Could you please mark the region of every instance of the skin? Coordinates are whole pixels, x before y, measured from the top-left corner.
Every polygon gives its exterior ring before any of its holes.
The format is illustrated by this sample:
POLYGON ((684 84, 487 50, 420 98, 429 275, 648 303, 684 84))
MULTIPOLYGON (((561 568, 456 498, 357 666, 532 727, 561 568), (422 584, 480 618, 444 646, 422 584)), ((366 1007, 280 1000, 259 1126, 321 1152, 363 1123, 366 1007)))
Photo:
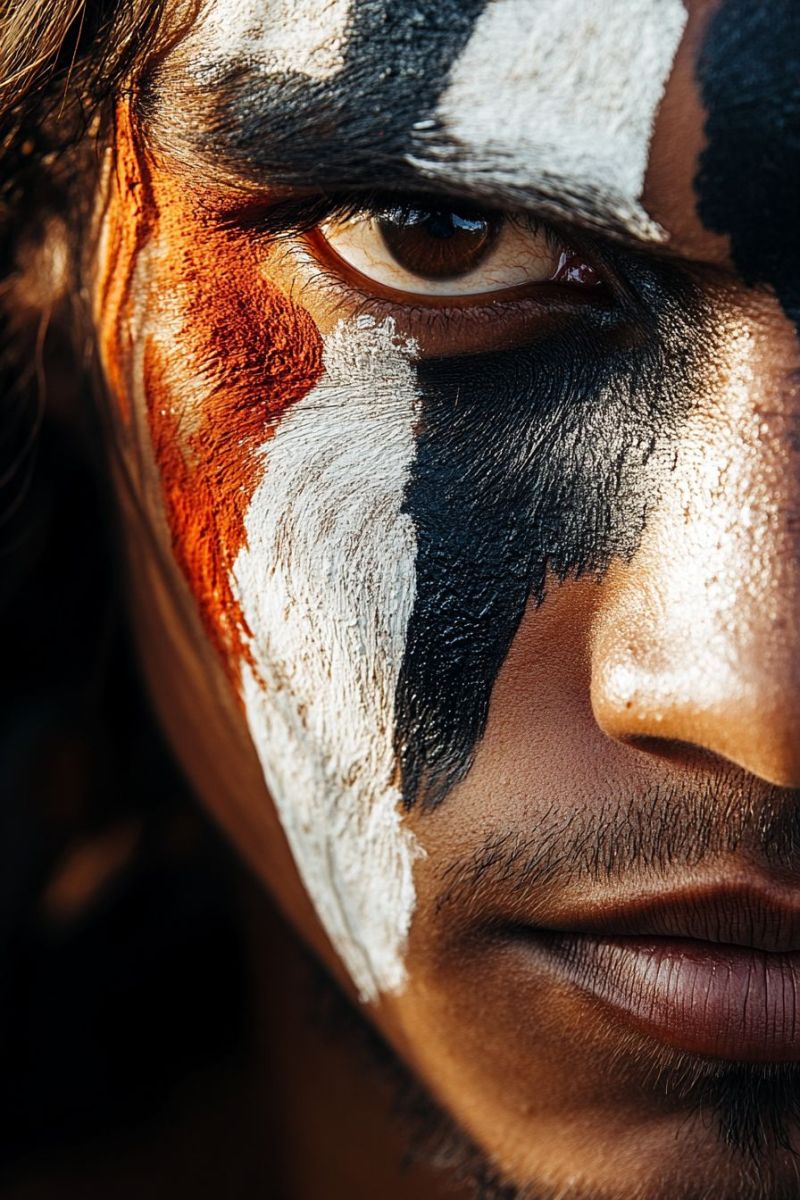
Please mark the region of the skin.
MULTIPOLYGON (((438 1101, 515 1184, 534 1184, 543 1196, 737 1196, 747 1173, 711 1123, 657 1080, 679 1070, 678 1058, 614 1023, 589 996, 560 984, 487 929, 498 911, 547 918, 585 896, 586 878, 561 868, 550 881, 473 870, 483 848, 563 831, 577 815, 593 830, 615 804, 635 811, 658 794, 710 835, 708 852, 674 868, 690 884, 733 878, 779 878, 759 833, 758 813, 791 814, 800 782, 797 609, 797 332, 790 303, 741 254, 719 220, 702 219, 698 183, 706 113, 697 64, 715 6, 693 2, 653 129, 641 204, 666 237, 644 247, 645 263, 691 284, 693 349, 679 368, 677 352, 667 354, 665 397, 675 398, 676 414, 646 469, 652 476, 640 505, 621 510, 619 541, 559 560, 557 545, 530 589, 490 682, 488 710, 468 752, 444 779, 397 750, 404 790, 395 803, 411 853, 416 898, 395 986, 370 988, 334 946, 286 839, 286 822, 264 782, 264 759, 240 681, 259 667, 236 578, 237 555, 248 543, 245 502, 261 481, 243 446, 264 444, 264 414, 249 403, 264 394, 276 422, 320 382, 332 330, 360 315, 359 302, 315 288, 298 257, 257 239, 251 223, 227 220, 243 196, 219 174, 186 171, 191 151, 147 127, 122 103, 98 209, 98 252, 93 267, 94 308, 129 564, 131 610, 156 707, 195 788, 304 940, 354 1000, 366 997, 365 1014, 438 1101)), ((506 309, 465 330, 463 312, 433 307, 426 323, 392 301, 399 337, 415 339, 423 360, 480 341, 482 350, 515 347, 528 323, 562 329, 571 313, 506 309)), ((792 1157, 774 1146, 761 1164, 765 1195, 793 1195, 792 1157)), ((636 862, 616 880, 622 890, 647 892, 654 875, 636 862)), ((674 331, 689 302, 684 298, 663 319, 674 331)), ((406 733, 412 743, 425 722, 412 714, 406 733)), ((376 323, 388 312, 370 299, 366 309, 376 323)), ((397 695, 421 658, 407 659, 397 695)), ((779 880, 789 888, 797 865, 788 863, 779 880)))

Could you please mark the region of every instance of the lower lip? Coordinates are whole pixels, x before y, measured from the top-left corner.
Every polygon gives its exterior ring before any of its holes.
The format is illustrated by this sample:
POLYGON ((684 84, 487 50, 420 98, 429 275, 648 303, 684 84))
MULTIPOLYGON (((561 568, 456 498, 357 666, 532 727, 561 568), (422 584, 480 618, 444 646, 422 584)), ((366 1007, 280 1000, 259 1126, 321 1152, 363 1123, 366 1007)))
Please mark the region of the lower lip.
POLYGON ((770 1062, 800 1060, 800 953, 771 953, 742 947, 679 939, 631 937, 605 938, 580 934, 557 936, 536 943, 546 945, 549 961, 554 960, 562 977, 607 1005, 617 1016, 653 1038, 687 1052, 724 1059, 770 1062))

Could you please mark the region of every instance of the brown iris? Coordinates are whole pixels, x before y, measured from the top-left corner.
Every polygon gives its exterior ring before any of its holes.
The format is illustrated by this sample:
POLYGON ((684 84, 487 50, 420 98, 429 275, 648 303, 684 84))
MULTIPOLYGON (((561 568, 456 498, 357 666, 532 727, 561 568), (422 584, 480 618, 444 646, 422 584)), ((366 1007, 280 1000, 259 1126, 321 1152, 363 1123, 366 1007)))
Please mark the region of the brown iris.
POLYGON ((477 268, 494 244, 500 229, 500 222, 486 215, 450 208, 419 208, 403 206, 382 211, 376 222, 384 243, 397 263, 410 274, 429 280, 448 280, 467 275, 477 268))

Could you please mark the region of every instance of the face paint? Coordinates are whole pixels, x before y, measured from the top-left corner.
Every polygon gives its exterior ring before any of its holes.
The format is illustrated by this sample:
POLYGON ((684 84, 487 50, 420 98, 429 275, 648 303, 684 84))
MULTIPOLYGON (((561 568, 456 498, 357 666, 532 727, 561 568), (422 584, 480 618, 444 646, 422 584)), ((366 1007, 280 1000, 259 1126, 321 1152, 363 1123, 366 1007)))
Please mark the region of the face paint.
POLYGON ((414 532, 410 516, 402 511, 404 489, 413 453, 417 398, 409 347, 398 344, 391 321, 379 326, 364 318, 338 324, 325 341, 323 377, 282 423, 265 451, 266 470, 246 516, 247 541, 234 566, 235 585, 252 638, 253 667, 245 671, 243 692, 251 732, 301 876, 330 937, 365 1001, 403 986, 402 953, 414 906, 413 863, 420 852, 412 835, 402 828, 392 740, 395 690, 414 593, 414 532))
MULTIPOLYGON (((415 173, 406 161, 415 144, 414 128, 434 115, 451 68, 465 46, 485 0, 358 0, 351 4, 344 34, 339 29, 340 5, 313 4, 310 13, 318 14, 319 32, 309 39, 316 44, 341 45, 341 67, 321 77, 314 67, 314 55, 300 56, 296 50, 279 64, 259 48, 267 45, 266 31, 276 20, 274 2, 261 5, 263 33, 250 33, 233 45, 228 35, 210 40, 201 33, 187 40, 185 51, 153 74, 143 98, 153 135, 171 153, 197 166, 204 163, 213 174, 221 168, 262 183, 266 177, 274 185, 318 185, 325 190, 342 186, 410 185, 415 173), (214 78, 215 89, 197 88, 195 73, 198 60, 205 76, 214 78)), ((307 17, 307 25, 317 28, 317 16, 307 17)))
POLYGON ((711 18, 697 68, 706 116, 707 147, 703 153, 696 182, 699 215, 709 230, 730 235, 733 259, 747 284, 771 284, 788 316, 800 327, 800 223, 798 219, 798 179, 800 175, 800 15, 794 0, 764 0, 756 5, 743 0, 724 0, 711 18))
MULTIPOLYGON (((307 313, 269 279, 268 248, 248 231, 213 220, 176 176, 159 169, 143 180, 124 179, 118 204, 145 233, 134 238, 139 263, 123 272, 132 285, 104 314, 107 366, 147 411, 175 557, 197 600, 208 631, 243 701, 247 721, 297 865, 326 930, 365 1000, 404 984, 403 949, 414 906, 413 866, 420 849, 399 819, 398 802, 435 804, 465 774, 485 725, 492 686, 529 599, 542 601, 548 569, 558 577, 604 570, 613 556, 633 554, 654 501, 674 429, 695 395, 698 310, 692 290, 668 269, 626 264, 626 278, 643 299, 621 318, 600 306, 532 331, 527 343, 512 351, 419 362, 389 324, 350 319, 322 338, 307 313)), ((374 2, 352 7, 340 68, 273 72, 272 61, 241 50, 216 78, 225 99, 195 123, 216 147, 223 136, 229 160, 290 173, 325 166, 329 186, 363 168, 372 183, 385 165, 418 180, 410 163, 421 134, 430 151, 430 125, 457 61, 469 42, 484 3, 431 6, 423 33, 407 7, 374 2), (383 134, 376 147, 373 124, 378 98, 383 134)), ((637 136, 620 134, 619 188, 640 185, 639 143, 663 84, 666 64, 656 87, 626 110, 637 136)), ((185 155, 188 146, 156 116, 157 81, 142 99, 156 138, 185 155)), ((210 49, 202 70, 214 74, 222 45, 210 49)), ((336 38, 312 39, 311 57, 336 38)))
POLYGON ((132 132, 121 112, 119 133, 122 203, 114 207, 109 221, 123 236, 109 260, 126 285, 108 288, 102 306, 105 369, 127 408, 134 409, 137 391, 145 396, 152 445, 161 475, 164 502, 176 557, 198 601, 208 635, 232 677, 238 680, 242 660, 248 657, 246 624, 230 584, 230 569, 245 539, 244 512, 263 469, 260 452, 280 415, 313 386, 320 372, 320 338, 306 313, 263 280, 256 252, 241 240, 217 232, 200 243, 189 234, 195 220, 180 186, 160 178, 157 187, 136 151, 132 132), (134 247, 137 253, 125 263, 121 258, 134 247))
MULTIPOLYGON (((681 0, 618 0, 604 7, 601 21, 591 0, 423 0, 357 0, 344 23, 339 5, 309 8, 299 50, 279 62, 249 18, 238 26, 242 37, 191 38, 182 59, 153 75, 146 101, 154 134, 172 154, 214 173, 223 170, 257 182, 327 190, 374 186, 400 189, 453 190, 496 204, 525 206, 655 241, 663 235, 640 204, 652 125, 688 17, 681 0), (197 65, 216 87, 196 87, 197 65)), ((275 5, 264 5, 264 30, 277 22, 275 5)))
POLYGON ((664 267, 657 271, 627 261, 626 274, 643 299, 638 323, 626 334, 600 313, 572 317, 568 326, 513 351, 473 356, 467 361, 435 359, 418 364, 421 410, 417 448, 404 501, 418 535, 417 588, 397 694, 398 748, 406 803, 437 804, 470 767, 475 746, 485 727, 493 684, 530 599, 543 600, 548 570, 558 578, 603 573, 614 556, 633 556, 672 456, 672 437, 698 394, 703 367, 704 317, 699 298, 681 275, 664 267))
POLYGON ((578 209, 590 223, 594 213, 614 214, 619 226, 643 238, 660 240, 662 233, 640 205, 653 122, 689 15, 680 0, 613 0, 598 7, 596 0, 492 0, 477 21, 466 48, 454 64, 427 140, 420 136, 414 160, 426 176, 444 179, 455 187, 468 179, 473 190, 485 178, 495 194, 501 187, 512 204, 533 192, 573 219, 578 209), (558 180, 572 180, 573 196, 564 197, 558 180))
POLYGON ((219 72, 232 64, 245 62, 266 73, 291 72, 311 80, 325 80, 343 68, 343 41, 352 0, 248 0, 217 0, 209 5, 191 38, 192 45, 197 47, 197 55, 191 67, 197 80, 212 86, 219 72))
POLYGON ((420 852, 412 835, 402 828, 393 748, 394 694, 414 592, 414 529, 401 504, 413 447, 416 399, 410 347, 398 342, 390 325, 377 326, 366 318, 329 334, 324 347, 310 316, 264 278, 263 253, 243 234, 219 229, 179 183, 135 152, 135 140, 123 113, 119 122, 119 171, 106 234, 108 267, 122 271, 128 287, 101 289, 104 363, 109 380, 123 380, 127 409, 146 412, 173 552, 199 606, 207 632, 242 700, 246 718, 298 868, 328 934, 365 1001, 403 985, 402 951, 414 907, 413 864, 420 852), (126 236, 112 248, 110 236, 124 228, 126 236), (125 249, 136 246, 137 261, 125 261, 125 249))

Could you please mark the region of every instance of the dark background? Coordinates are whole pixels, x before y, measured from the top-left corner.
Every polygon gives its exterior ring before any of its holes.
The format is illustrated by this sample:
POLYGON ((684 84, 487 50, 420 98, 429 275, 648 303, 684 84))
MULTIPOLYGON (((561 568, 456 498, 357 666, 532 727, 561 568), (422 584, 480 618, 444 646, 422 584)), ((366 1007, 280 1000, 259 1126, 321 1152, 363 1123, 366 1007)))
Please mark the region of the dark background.
POLYGON ((265 1147, 265 1129, 255 1130, 249 1086, 248 982, 238 903, 245 873, 191 796, 155 726, 139 680, 125 623, 111 502, 98 460, 98 437, 87 405, 85 420, 74 418, 53 395, 36 400, 47 408, 4 423, 4 462, 14 467, 13 487, 0 514, 0 1103, 0 1196, 5 1200, 78 1198, 265 1196, 264 1163, 254 1164, 252 1146, 265 1147))

